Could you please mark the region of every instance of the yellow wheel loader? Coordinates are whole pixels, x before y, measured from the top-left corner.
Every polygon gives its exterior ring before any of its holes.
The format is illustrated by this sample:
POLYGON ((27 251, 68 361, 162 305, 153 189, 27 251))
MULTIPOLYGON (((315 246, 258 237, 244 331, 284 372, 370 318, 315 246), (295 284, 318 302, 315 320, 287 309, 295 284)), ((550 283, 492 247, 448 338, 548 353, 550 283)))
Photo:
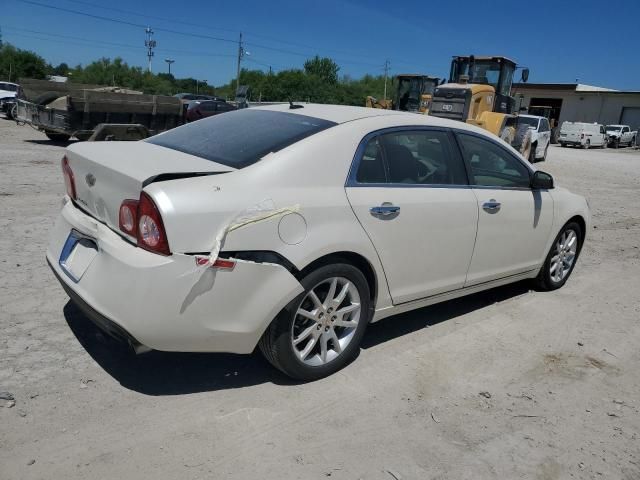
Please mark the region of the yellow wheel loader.
MULTIPOLYGON (((531 147, 531 132, 528 125, 518 122, 516 103, 511 91, 514 73, 517 67, 515 62, 505 57, 495 56, 455 56, 452 61, 449 82, 438 86, 434 89, 429 115, 457 120, 476 125, 495 134, 514 147, 526 158, 532 161, 535 154, 531 147)), ((522 81, 526 82, 529 72, 527 68, 522 70, 522 81)))
POLYGON ((366 107, 375 108, 406 111, 427 114, 429 110, 433 92, 439 83, 439 78, 418 74, 401 74, 394 77, 393 82, 395 86, 394 99, 382 100, 368 95, 366 101, 366 107))

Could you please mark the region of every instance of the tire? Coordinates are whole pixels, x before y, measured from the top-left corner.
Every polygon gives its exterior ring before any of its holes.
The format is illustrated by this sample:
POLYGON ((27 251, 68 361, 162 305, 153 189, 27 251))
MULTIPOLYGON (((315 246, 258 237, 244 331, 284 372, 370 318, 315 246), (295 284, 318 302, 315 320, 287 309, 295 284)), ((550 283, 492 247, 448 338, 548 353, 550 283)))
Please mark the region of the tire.
POLYGON ((92 133, 86 133, 88 132, 79 133, 77 132, 73 135, 80 141, 87 141, 92 135, 92 133))
POLYGON ((536 161, 536 156, 537 144, 533 143, 535 144, 531 145, 528 159, 531 164, 534 164, 536 161))
POLYGON ((587 150, 590 148, 590 141, 588 138, 583 147, 586 151, 587 150))
POLYGON ((38 105, 46 105, 52 102, 63 95, 61 95, 55 92, 46 92, 34 98, 33 103, 34 103, 38 105))
POLYGON ((287 305, 272 322, 263 335, 259 343, 259 347, 266 359, 275 367, 294 379, 308 381, 323 378, 341 369, 351 362, 358 354, 361 341, 373 311, 369 286, 365 277, 360 270, 350 264, 338 263, 322 266, 306 275, 300 282, 305 290, 287 305), (337 279, 333 298, 338 299, 348 281, 350 286, 343 301, 337 304, 328 302, 333 279, 337 279), (339 320, 335 314, 354 305, 359 305, 359 310, 347 313, 339 320), (312 291, 323 304, 320 308, 312 301, 312 291), (297 339, 304 338, 299 343, 301 352, 293 343, 297 331, 297 339), (355 319, 352 328, 337 325, 340 320, 349 325, 355 319), (343 341, 339 353, 333 338, 343 341), (298 311, 305 311, 307 315, 300 315, 298 311), (325 346, 324 360, 322 356, 323 345, 325 346))
POLYGON ((575 222, 568 222, 560 231, 554 240, 550 250, 540 271, 534 281, 534 285, 541 291, 551 291, 562 287, 566 282, 570 276, 574 268, 580 253, 582 244, 583 233, 579 224, 575 222), (564 258, 557 259, 561 245, 563 240, 568 239, 569 232, 573 232, 575 236, 574 244, 569 245, 575 247, 565 251, 564 258), (568 268, 562 270, 562 274, 557 276, 555 274, 559 265, 566 266, 567 261, 571 262, 568 268), (567 252, 572 251, 571 255, 567 252))
POLYGON ((69 141, 70 137, 70 135, 52 132, 45 132, 45 134, 51 141, 58 142, 65 142, 69 141))
POLYGON ((547 146, 545 148, 542 160, 540 161, 546 161, 548 151, 549 147, 549 144, 547 144, 547 146))
POLYGON ((560 145, 561 147, 565 148, 567 145, 566 144, 561 142, 560 145))

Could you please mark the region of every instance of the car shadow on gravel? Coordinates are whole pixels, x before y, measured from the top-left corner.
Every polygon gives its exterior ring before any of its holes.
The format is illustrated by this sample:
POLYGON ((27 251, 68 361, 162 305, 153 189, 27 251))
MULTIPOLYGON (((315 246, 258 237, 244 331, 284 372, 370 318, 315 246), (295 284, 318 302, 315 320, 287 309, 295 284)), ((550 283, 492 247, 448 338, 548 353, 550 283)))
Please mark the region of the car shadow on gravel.
MULTIPOLYGON (((250 355, 241 355, 217 353, 182 353, 153 351, 136 356, 127 346, 103 333, 70 300, 63 309, 65 318, 74 335, 92 358, 109 374, 124 387, 143 394, 155 396, 176 395, 247 387, 264 383, 272 383, 280 385, 294 385, 302 383, 288 378, 274 368, 256 351, 250 355)), ((529 283, 520 282, 394 316, 369 326, 362 343, 362 348, 367 349, 377 345, 488 306, 529 292, 529 283)))
POLYGON ((266 383, 288 385, 297 383, 272 367, 257 351, 250 355, 241 355, 218 353, 184 353, 152 351, 138 355, 134 354, 125 344, 114 339, 105 334, 92 323, 73 302, 69 301, 64 307, 63 312, 70 329, 87 352, 103 369, 124 387, 143 394, 155 396, 176 395, 239 388, 266 383))
POLYGON ((366 349, 388 341, 463 315, 524 294, 531 290, 531 282, 521 281, 441 303, 400 314, 384 319, 369 326, 361 344, 362 348, 366 349))
POLYGON ((22 141, 29 143, 38 145, 53 146, 66 147, 70 145, 78 142, 77 140, 59 141, 49 140, 51 139, 25 139, 22 141))

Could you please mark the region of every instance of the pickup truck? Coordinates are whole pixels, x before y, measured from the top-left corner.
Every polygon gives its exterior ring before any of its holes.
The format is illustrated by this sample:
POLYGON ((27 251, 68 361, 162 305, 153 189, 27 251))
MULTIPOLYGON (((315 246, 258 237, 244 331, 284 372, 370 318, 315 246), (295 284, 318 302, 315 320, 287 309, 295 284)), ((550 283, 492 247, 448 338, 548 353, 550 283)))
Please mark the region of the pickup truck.
POLYGON ((3 112, 8 119, 13 119, 13 108, 16 103, 16 98, 20 96, 21 92, 20 86, 17 84, 9 82, 0 81, 0 111, 3 112))
POLYGON ((605 128, 608 139, 609 146, 613 146, 614 148, 618 148, 623 145, 631 146, 635 144, 637 135, 637 131, 632 131, 628 125, 607 125, 605 128))

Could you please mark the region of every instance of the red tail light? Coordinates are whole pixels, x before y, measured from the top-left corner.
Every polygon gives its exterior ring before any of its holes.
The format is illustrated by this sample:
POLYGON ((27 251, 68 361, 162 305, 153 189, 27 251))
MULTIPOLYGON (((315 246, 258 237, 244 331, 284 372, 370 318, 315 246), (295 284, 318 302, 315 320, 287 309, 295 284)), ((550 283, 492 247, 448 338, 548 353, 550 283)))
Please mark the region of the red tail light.
POLYGON ((120 230, 132 236, 137 237, 137 211, 139 202, 136 200, 124 200, 120 206, 119 215, 119 226, 120 230))
POLYGON ((65 154, 62 159, 61 165, 65 184, 67 195, 74 200, 76 199, 76 191, 75 184, 74 175, 69 165, 68 159, 65 154))
POLYGON ((120 206, 119 215, 119 226, 120 230, 129 235, 136 237, 138 246, 152 252, 164 255, 170 255, 168 242, 161 215, 151 197, 144 192, 141 192, 140 201, 132 200, 124 200, 120 206))

